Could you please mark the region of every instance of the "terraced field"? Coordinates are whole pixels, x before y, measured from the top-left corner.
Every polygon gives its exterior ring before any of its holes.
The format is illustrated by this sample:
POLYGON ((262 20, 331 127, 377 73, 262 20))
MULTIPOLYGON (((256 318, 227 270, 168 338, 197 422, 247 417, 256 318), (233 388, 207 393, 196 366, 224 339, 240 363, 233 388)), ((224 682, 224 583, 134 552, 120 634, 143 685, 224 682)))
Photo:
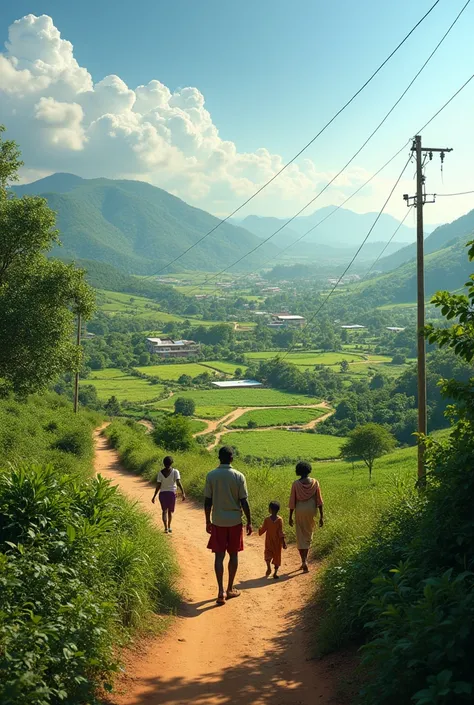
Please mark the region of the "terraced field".
POLYGON ((193 378, 204 373, 217 374, 216 370, 198 363, 185 363, 181 364, 170 364, 154 365, 139 367, 136 368, 138 371, 148 376, 155 377, 165 380, 172 381, 176 381, 183 375, 188 375, 193 378))
MULTIPOLYGON (((218 406, 241 407, 277 406, 306 405, 317 404, 319 400, 305 395, 285 393, 278 390, 262 388, 245 388, 241 389, 226 389, 196 390, 179 392, 179 396, 193 399, 196 405, 196 416, 202 417, 200 407, 218 406)), ((175 398, 171 398, 159 405, 165 408, 172 406, 175 398)))
POLYGON ((266 431, 246 431, 224 434, 221 439, 221 443, 230 445, 238 449, 239 453, 244 456, 250 456, 272 460, 285 457, 294 460, 302 459, 311 460, 318 460, 335 458, 339 456, 341 446, 345 439, 338 437, 314 433, 294 432, 283 430, 270 430, 266 431))
POLYGON ((229 424, 229 428, 246 428, 250 420, 258 427, 263 427, 293 425, 301 425, 309 423, 327 413, 327 408, 316 409, 296 408, 273 408, 271 409, 265 409, 248 411, 229 424))
POLYGON ((161 385, 157 385, 151 384, 147 381, 134 376, 128 375, 117 369, 110 368, 93 372, 87 379, 81 380, 80 384, 83 385, 89 384, 95 387, 98 395, 101 400, 107 400, 112 396, 116 396, 119 401, 141 402, 145 402, 157 399, 163 392, 165 388, 161 385))

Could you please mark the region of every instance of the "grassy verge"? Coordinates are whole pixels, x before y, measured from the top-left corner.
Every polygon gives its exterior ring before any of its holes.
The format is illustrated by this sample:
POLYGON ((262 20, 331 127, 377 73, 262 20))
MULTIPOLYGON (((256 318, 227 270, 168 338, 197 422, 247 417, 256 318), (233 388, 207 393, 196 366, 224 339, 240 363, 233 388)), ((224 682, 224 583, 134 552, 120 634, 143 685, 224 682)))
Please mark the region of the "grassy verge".
POLYGON ((150 519, 101 478, 92 478, 91 465, 93 450, 91 431, 99 420, 96 415, 85 413, 74 415, 69 404, 55 394, 19 402, 6 399, 0 403, 0 701, 9 705, 23 705, 28 702, 43 705, 96 703, 95 694, 98 685, 107 687, 116 668, 117 647, 126 642, 134 631, 155 621, 157 627, 161 625, 160 617, 150 618, 153 613, 169 614, 177 604, 174 582, 176 570, 169 546, 151 524, 150 519))

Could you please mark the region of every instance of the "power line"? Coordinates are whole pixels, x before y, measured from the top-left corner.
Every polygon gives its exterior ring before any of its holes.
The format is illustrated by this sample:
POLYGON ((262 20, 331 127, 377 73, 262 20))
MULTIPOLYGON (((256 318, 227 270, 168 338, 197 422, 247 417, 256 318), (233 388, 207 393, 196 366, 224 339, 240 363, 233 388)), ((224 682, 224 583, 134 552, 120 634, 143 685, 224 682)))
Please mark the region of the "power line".
MULTIPOLYGON (((248 252, 220 271, 208 278, 203 285, 209 283, 241 262, 247 257, 254 253, 273 238, 298 217, 326 191, 357 157, 379 130, 402 100, 430 61, 451 31, 471 1, 467 0, 450 25, 427 58, 398 98, 379 123, 345 165, 336 174, 309 202, 268 237, 264 239, 248 252)), ((296 240, 294 244, 302 239, 318 226, 314 226, 300 238, 296 240)), ((189 295, 193 293, 192 289, 189 293, 189 295)))
POLYGON ((470 190, 472 191, 467 191, 455 193, 444 193, 438 194, 440 193, 433 194, 437 197, 449 197, 466 195, 474 193, 474 190, 470 190))
POLYGON ((310 147, 369 84, 382 69, 398 51, 408 39, 436 7, 440 0, 436 0, 429 9, 413 27, 395 48, 386 58, 365 82, 304 147, 297 153, 276 173, 241 204, 183 252, 153 274, 147 276, 145 279, 156 276, 180 259, 214 232, 224 223, 234 216, 274 181, 310 147))
MULTIPOLYGON (((277 257, 271 257, 258 267, 260 270, 273 260, 279 259, 282 255, 296 244, 306 237, 309 233, 313 231, 339 210, 342 208, 364 188, 386 168, 390 164, 398 157, 411 142, 409 139, 405 144, 368 179, 360 186, 340 204, 303 234, 278 253, 277 257)), ((249 276, 249 273, 244 273, 238 277, 236 281, 249 276)), ((219 290, 215 288, 211 295, 219 290)), ((195 287, 195 290, 200 287, 195 287)))
POLYGON ((392 235, 383 248, 380 253, 367 271, 365 276, 367 276, 372 270, 381 258, 406 220, 409 214, 413 210, 413 206, 410 206, 401 222, 400 222, 392 235))
MULTIPOLYGON (((301 330, 305 330, 310 325, 326 304, 340 283, 351 267, 358 255, 369 238, 375 226, 382 215, 396 188, 401 180, 406 169, 413 156, 410 154, 405 164, 396 181, 392 187, 382 207, 376 217, 367 234, 349 263, 334 285, 313 315, 306 323, 301 330)), ((282 360, 290 354, 297 343, 293 343, 289 350, 283 355, 282 360)))

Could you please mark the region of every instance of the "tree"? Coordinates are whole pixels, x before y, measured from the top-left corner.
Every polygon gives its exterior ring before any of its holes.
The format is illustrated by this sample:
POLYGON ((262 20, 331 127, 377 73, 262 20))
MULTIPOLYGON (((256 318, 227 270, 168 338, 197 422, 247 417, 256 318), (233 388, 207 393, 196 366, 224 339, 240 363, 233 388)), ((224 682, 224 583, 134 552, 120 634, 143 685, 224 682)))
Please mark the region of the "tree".
POLYGON ((193 399, 189 398, 182 397, 178 397, 175 402, 174 405, 175 414, 177 414, 188 417, 193 415, 195 411, 195 403, 193 399))
POLYGON ((394 449, 396 441, 390 432, 382 426, 374 423, 369 423, 355 429, 349 434, 349 438, 343 445, 341 449, 341 456, 346 459, 351 461, 355 457, 360 457, 367 466, 369 470, 369 480, 372 480, 372 471, 375 460, 394 449))
POLYGON ((117 397, 113 395, 109 399, 104 406, 106 413, 110 416, 115 416, 119 415, 121 411, 121 407, 117 397))
POLYGON ((404 365, 406 362, 406 356, 401 353, 397 353, 393 355, 391 362, 391 364, 398 365, 404 365))
POLYGON ((139 364, 142 366, 146 366, 150 364, 150 353, 146 352, 142 352, 139 357, 139 364))
POLYGON ((349 362, 345 359, 343 359, 340 364, 340 372, 343 373, 347 373, 349 370, 349 362))
POLYGON ((182 415, 172 415, 165 418, 156 428, 153 434, 154 441, 160 446, 169 451, 181 451, 188 450, 194 445, 194 440, 192 436, 190 424, 188 418, 182 415))
POLYGON ((44 255, 59 239, 55 228, 55 215, 43 198, 29 196, 17 197, 7 190, 8 183, 17 180, 17 171, 20 165, 18 148, 14 142, 1 140, 3 129, 0 125, 0 377, 5 388, 21 394, 42 390, 62 373, 79 369, 81 361, 80 351, 74 341, 75 316, 80 313, 85 320, 93 310, 93 293, 85 281, 83 271, 54 259, 49 259, 44 255))
POLYGON ((179 377, 178 382, 180 385, 185 386, 190 386, 192 383, 192 378, 190 375, 184 374, 179 377))

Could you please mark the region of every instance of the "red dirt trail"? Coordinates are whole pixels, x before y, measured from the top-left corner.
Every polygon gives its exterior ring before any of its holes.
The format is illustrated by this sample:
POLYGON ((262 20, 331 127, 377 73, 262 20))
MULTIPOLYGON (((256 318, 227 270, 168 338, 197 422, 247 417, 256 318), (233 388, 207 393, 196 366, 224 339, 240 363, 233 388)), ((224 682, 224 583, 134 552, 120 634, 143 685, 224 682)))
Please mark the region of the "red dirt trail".
MULTIPOLYGON (((206 548, 207 539, 203 511, 188 501, 177 505, 172 535, 168 537, 174 546, 181 568, 180 586, 183 602, 178 616, 164 636, 145 641, 125 656, 126 672, 116 685, 116 694, 108 701, 116 705, 182 705, 186 703, 199 705, 343 705, 337 696, 339 667, 338 658, 320 661, 312 659, 308 641, 315 624, 308 613, 308 599, 312 591, 311 575, 303 575, 297 571, 299 563, 296 549, 292 546, 284 553, 280 581, 264 578, 263 540, 256 535, 246 538, 245 550, 241 555, 237 585, 243 594, 220 607, 215 605, 216 590, 211 553, 206 548)), ((97 472, 116 483, 125 495, 141 504, 161 529, 160 509, 151 503, 152 492, 149 483, 128 473, 121 467, 116 452, 109 447, 107 439, 97 433, 95 467, 97 472)))

